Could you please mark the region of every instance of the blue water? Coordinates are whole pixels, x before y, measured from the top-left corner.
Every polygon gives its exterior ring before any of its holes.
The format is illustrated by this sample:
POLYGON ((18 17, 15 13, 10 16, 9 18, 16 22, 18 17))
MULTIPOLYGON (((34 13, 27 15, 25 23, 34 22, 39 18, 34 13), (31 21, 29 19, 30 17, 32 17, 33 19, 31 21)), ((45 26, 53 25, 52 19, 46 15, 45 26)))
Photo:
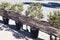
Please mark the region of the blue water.
MULTIPOLYGON (((45 7, 56 8, 60 8, 60 3, 49 2, 47 3, 41 3, 41 5, 45 7)), ((32 2, 24 2, 24 4, 26 4, 30 5, 32 2)))
POLYGON ((43 6, 53 8, 60 8, 60 3, 56 3, 50 2, 49 3, 45 4, 47 3, 41 3, 43 6))

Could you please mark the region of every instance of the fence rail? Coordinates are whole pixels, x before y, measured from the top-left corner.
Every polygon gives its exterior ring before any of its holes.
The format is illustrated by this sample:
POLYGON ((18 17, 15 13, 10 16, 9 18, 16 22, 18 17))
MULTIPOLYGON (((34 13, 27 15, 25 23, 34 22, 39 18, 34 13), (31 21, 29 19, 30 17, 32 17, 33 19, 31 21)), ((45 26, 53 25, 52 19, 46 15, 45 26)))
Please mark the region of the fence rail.
POLYGON ((12 19, 16 21, 19 21, 27 25, 28 25, 32 28, 37 28, 41 31, 46 33, 50 35, 51 34, 56 36, 59 37, 59 35, 60 35, 58 31, 60 31, 56 28, 55 28, 52 26, 47 22, 39 21, 41 20, 32 19, 29 17, 24 16, 17 13, 10 11, 12 12, 7 12, 3 10, 0 10, 0 15, 10 19, 12 19))

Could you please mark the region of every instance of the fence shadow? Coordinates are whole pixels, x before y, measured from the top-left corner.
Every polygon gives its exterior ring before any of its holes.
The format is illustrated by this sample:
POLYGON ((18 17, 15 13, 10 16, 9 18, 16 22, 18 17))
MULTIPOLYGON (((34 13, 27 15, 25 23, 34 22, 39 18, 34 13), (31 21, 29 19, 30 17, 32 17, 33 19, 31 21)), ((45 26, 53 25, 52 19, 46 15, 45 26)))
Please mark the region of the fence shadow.
MULTIPOLYGON (((14 25, 9 25, 11 24, 6 25, 2 23, 4 22, 1 20, 0 21, 0 27, 1 25, 0 30, 2 31, 3 30, 12 32, 14 37, 17 39, 22 39, 20 38, 24 39, 23 38, 27 40, 30 38, 30 32, 27 31, 23 29, 17 30, 16 31, 16 26, 14 25)), ((44 40, 40 38, 35 38, 37 39, 32 39, 35 40, 44 40)))

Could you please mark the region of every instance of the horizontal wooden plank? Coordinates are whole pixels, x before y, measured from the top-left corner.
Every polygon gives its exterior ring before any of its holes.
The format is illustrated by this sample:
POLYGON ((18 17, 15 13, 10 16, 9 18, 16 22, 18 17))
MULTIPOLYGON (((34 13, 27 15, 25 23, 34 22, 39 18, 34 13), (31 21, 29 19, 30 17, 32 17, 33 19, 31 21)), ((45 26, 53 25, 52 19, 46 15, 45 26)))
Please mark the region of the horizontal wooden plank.
POLYGON ((32 28, 37 28, 41 31, 46 33, 50 35, 51 34, 58 36, 60 35, 60 34, 59 31, 58 33, 59 29, 55 28, 52 26, 47 22, 39 21, 41 20, 32 19, 29 17, 24 16, 17 13, 10 11, 12 12, 9 12, 5 13, 4 11, 0 11, 0 15, 3 16, 8 17, 6 18, 12 19, 16 21, 19 21, 25 24, 30 26, 32 28))

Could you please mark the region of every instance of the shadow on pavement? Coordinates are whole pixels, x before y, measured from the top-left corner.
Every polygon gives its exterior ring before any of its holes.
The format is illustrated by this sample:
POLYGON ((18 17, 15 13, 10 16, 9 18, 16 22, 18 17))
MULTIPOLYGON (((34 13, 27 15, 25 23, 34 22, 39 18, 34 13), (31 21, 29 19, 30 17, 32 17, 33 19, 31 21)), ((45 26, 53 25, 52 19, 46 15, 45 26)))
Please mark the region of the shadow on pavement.
MULTIPOLYGON (((1 25, 0 30, 3 31, 1 30, 8 31, 12 32, 14 37, 17 39, 22 39, 20 38, 28 40, 30 37, 30 32, 27 31, 23 29, 17 30, 16 31, 16 26, 14 25, 9 25, 11 24, 6 25, 2 23, 4 22, 0 20, 0 27, 1 25)), ((37 39, 32 39, 35 40, 44 40, 40 38, 35 38, 37 39)))

